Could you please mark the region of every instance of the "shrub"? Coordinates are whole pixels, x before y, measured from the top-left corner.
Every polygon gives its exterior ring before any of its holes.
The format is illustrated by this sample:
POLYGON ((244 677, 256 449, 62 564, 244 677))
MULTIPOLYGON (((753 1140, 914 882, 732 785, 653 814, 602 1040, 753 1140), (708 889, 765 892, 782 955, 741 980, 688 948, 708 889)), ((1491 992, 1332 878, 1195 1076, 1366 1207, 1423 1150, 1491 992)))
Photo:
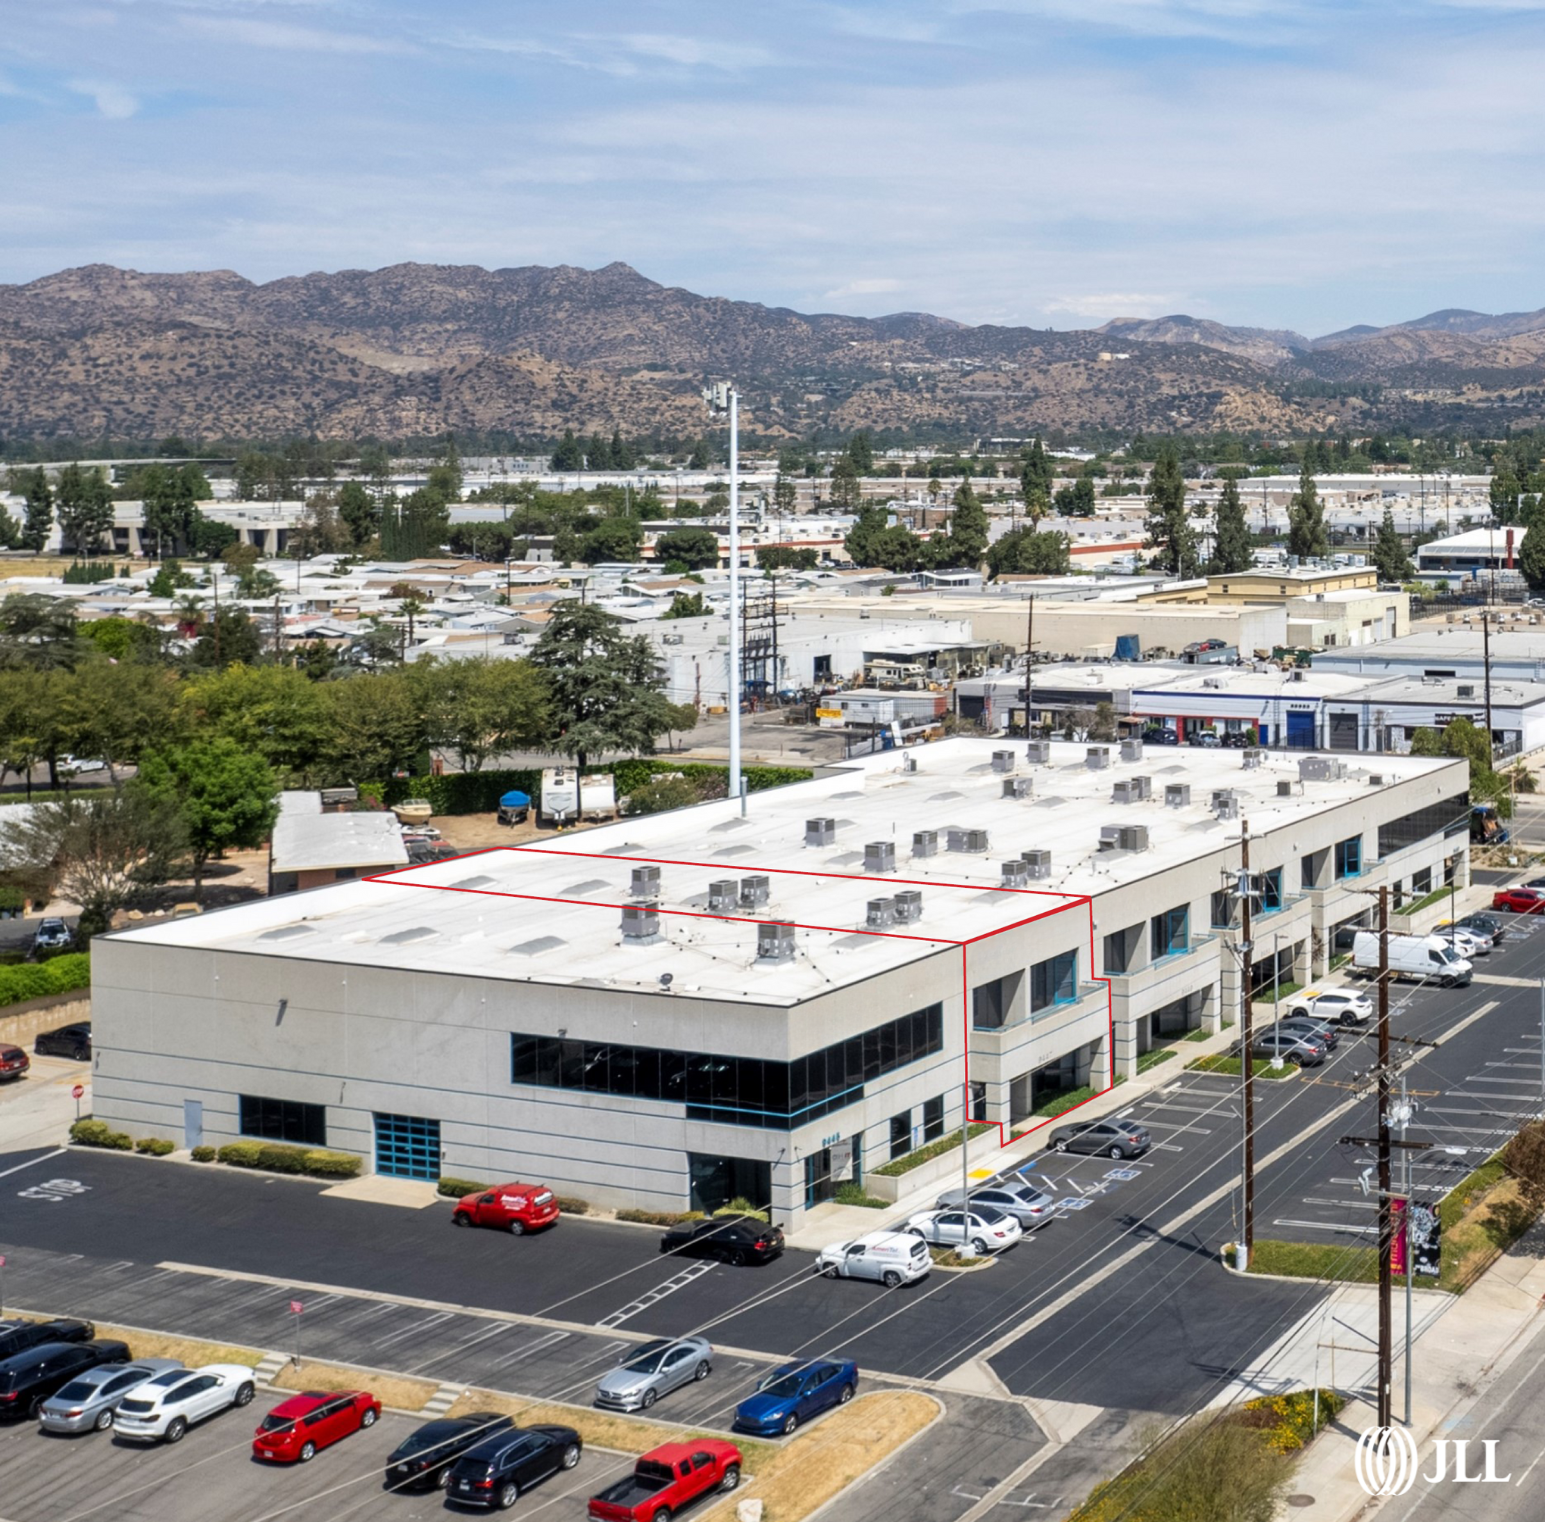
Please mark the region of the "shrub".
POLYGON ((1235 1419, 1239 1425, 1259 1431, 1273 1451, 1284 1455, 1298 1452, 1322 1429, 1337 1416, 1345 1404, 1344 1398, 1330 1388, 1318 1391, 1318 1426, 1316 1426, 1316 1391, 1305 1390, 1247 1401, 1235 1419))
POLYGON ((219 1162, 235 1167, 254 1168, 259 1166, 264 1144, 256 1141, 239 1141, 221 1146, 217 1154, 219 1162))
POLYGON ((309 1149, 304 1152, 301 1171, 314 1176, 332 1178, 351 1178, 360 1175, 363 1160, 357 1155, 323 1149, 309 1149))
MULTIPOLYGON (((871 1171, 877 1175, 891 1177, 903 1175, 924 1163, 961 1145, 961 1133, 956 1129, 939 1139, 871 1171)), ((972 1138, 992 1128, 989 1123, 972 1123, 969 1127, 972 1138)))
POLYGON ((684 1222, 704 1219, 703 1212, 694 1211, 684 1212, 662 1212, 628 1208, 617 1211, 615 1215, 616 1220, 663 1226, 670 1226, 684 1222))
POLYGON ((71 1139, 82 1145, 127 1151, 134 1148, 133 1139, 126 1133, 112 1130, 105 1122, 87 1118, 72 1124, 70 1132, 71 1139))
POLYGON ((260 1148, 256 1166, 264 1170, 285 1174, 297 1175, 305 1171, 305 1149, 281 1143, 263 1143, 260 1148))
POLYGON ((217 1155, 216 1148, 210 1145, 199 1145, 192 1149, 191 1157, 193 1161, 202 1163, 214 1161, 217 1155))
POLYGON ((834 1198, 837 1204, 883 1209, 888 1207, 889 1202, 869 1195, 864 1192, 861 1185, 850 1181, 838 1186, 834 1198))
POLYGON ((137 1153, 160 1157, 166 1156, 175 1150, 175 1143, 167 1138, 143 1138, 134 1143, 134 1149, 137 1153))
POLYGON ((12 965, 0 968, 0 1006, 90 987, 90 959, 87 953, 66 953, 41 963, 12 965))
POLYGON ((565 1214, 580 1216, 588 1214, 590 1209, 589 1202, 579 1198, 558 1196, 558 1204, 561 1212, 565 1214))
POLYGON ((437 1184, 438 1195, 454 1198, 459 1198, 485 1190, 488 1185, 450 1177, 441 1177, 437 1184))

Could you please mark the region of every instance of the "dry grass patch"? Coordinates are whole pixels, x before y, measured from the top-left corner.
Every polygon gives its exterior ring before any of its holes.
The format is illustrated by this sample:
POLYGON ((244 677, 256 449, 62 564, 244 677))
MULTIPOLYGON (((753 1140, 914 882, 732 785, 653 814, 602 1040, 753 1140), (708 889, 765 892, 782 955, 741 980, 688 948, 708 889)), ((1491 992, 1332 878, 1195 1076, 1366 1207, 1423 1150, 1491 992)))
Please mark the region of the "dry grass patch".
POLYGON ((629 1454, 640 1454, 664 1443, 682 1440, 682 1430, 658 1423, 557 1402, 544 1402, 496 1392, 470 1390, 458 1399, 448 1414, 456 1416, 482 1411, 496 1411, 511 1417, 520 1425, 553 1424, 570 1426, 579 1432, 585 1445, 611 1449, 629 1454))
POLYGON ((827 1417, 780 1448, 755 1457, 745 1452, 747 1479, 740 1490, 706 1512, 702 1522, 732 1522, 738 1500, 759 1496, 764 1502, 764 1522, 797 1522, 828 1502, 942 1414, 940 1404, 934 1398, 911 1391, 883 1391, 866 1395, 827 1417))
POLYGON ((135 1357, 160 1357, 178 1359, 190 1368, 214 1363, 243 1364, 254 1368, 265 1356, 255 1349, 97 1322, 96 1335, 100 1338, 109 1338, 125 1341, 135 1357))
POLYGON ((364 1369, 312 1361, 303 1359, 299 1367, 288 1361, 272 1381, 275 1387, 288 1390, 370 1390, 385 1406, 406 1411, 420 1411, 438 1388, 437 1381, 376 1373, 364 1369))

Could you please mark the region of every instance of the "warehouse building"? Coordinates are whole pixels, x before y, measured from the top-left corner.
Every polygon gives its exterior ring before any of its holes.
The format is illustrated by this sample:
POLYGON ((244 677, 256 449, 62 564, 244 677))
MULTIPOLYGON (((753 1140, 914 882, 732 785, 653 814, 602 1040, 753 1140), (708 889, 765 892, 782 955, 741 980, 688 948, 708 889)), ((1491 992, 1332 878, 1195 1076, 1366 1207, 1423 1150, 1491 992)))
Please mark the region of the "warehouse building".
POLYGON ((1467 876, 1466 768, 1459 762, 1390 756, 1365 767, 1331 756, 1026 743, 957 740, 865 758, 831 775, 752 797, 746 817, 728 800, 563 837, 562 848, 503 849, 99 937, 93 952, 96 1115, 133 1133, 216 1143, 247 1134, 358 1151, 378 1172, 413 1177, 538 1177, 564 1192, 614 1206, 710 1207, 737 1195, 770 1202, 780 1223, 796 1223, 840 1186, 974 1118, 1014 1127, 1057 1092, 1130 1074, 1151 1046, 1234 1016, 1241 995, 1236 902, 1226 890, 1247 821, 1258 902, 1255 979, 1323 973, 1337 929, 1367 919, 1371 888, 1417 896, 1467 876))

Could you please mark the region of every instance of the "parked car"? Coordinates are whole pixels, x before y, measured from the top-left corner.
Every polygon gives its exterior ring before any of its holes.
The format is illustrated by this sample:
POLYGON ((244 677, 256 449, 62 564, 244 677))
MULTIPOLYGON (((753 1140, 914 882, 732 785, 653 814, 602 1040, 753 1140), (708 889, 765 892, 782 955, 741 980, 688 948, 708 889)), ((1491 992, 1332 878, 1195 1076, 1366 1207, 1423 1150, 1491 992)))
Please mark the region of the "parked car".
POLYGON ((1193 733, 1190 738, 1188 743, 1194 746, 1205 748, 1221 748, 1222 742, 1215 732, 1208 730, 1201 730, 1193 733))
POLYGON ((160 1358, 142 1358, 127 1364, 109 1363, 86 1369, 44 1402, 39 1414, 42 1430, 59 1433, 76 1433, 106 1430, 112 1426, 118 1404, 128 1393, 156 1375, 184 1367, 179 1360, 160 1358))
POLYGON ((1002 1251, 1016 1244, 1023 1235, 1023 1228, 1015 1217, 988 1206, 975 1206, 968 1212, 959 1209, 927 1211, 913 1216, 906 1222, 905 1230, 936 1246, 957 1247, 969 1244, 977 1254, 1002 1251))
POLYGON ((0 1322, 0 1360, 7 1359, 33 1347, 52 1342, 84 1342, 94 1338, 95 1328, 91 1322, 68 1319, 34 1322, 10 1319, 0 1322))
POLYGON ((1366 994, 1349 989, 1321 991, 1310 987, 1292 997, 1287 1004, 1288 1016, 1310 1016, 1333 1021, 1344 1027, 1354 1027, 1366 1024, 1374 1014, 1374 1004, 1366 994))
POLYGON ((386 1460, 385 1482, 393 1490, 419 1490, 446 1486, 453 1462, 486 1438, 513 1429, 514 1423, 507 1415, 491 1412, 475 1412, 460 1417, 435 1419, 418 1428, 393 1450, 386 1460))
MULTIPOLYGON (((1391 976, 1425 982, 1435 982, 1441 987, 1467 986, 1472 980, 1472 964, 1442 937, 1435 935, 1409 935, 1390 933, 1385 938, 1385 964, 1391 976)), ((1376 932, 1359 930, 1354 940, 1353 966, 1360 975, 1375 976, 1380 968, 1380 935, 1376 932)))
POLYGON ((1147 1151, 1152 1145, 1150 1134, 1141 1125, 1122 1119, 1108 1118, 1059 1127, 1051 1132, 1047 1140, 1047 1147, 1056 1151, 1104 1155, 1119 1161, 1138 1156, 1147 1151))
POLYGON ((506 1230, 516 1236, 552 1225, 559 1219, 560 1210, 555 1193, 543 1185, 513 1182, 495 1186, 489 1190, 466 1196, 459 1200, 453 1212, 452 1223, 458 1227, 483 1226, 506 1230))
POLYGON ((1524 886, 1499 890, 1494 894, 1492 909, 1516 913, 1535 914, 1545 912, 1545 889, 1524 886))
POLYGON ((821 1412, 850 1401, 856 1392, 859 1371, 853 1360, 815 1359, 785 1365, 760 1380, 755 1393, 737 1405, 733 1425, 734 1430, 766 1436, 790 1435, 803 1423, 821 1412))
POLYGON ((605 1409, 624 1411, 647 1409, 661 1396, 685 1384, 703 1379, 712 1371, 712 1346, 701 1337, 689 1336, 678 1339, 658 1339, 642 1344, 624 1363, 600 1380, 593 1403, 605 1409))
POLYGON ((932 1260, 925 1241, 911 1231, 878 1231, 852 1241, 833 1243, 822 1249, 815 1261, 815 1271, 826 1277, 866 1278, 882 1283, 888 1290, 925 1278, 931 1270, 932 1260))
POLYGON ((1433 926, 1432 933, 1443 939, 1460 955, 1468 959, 1490 955, 1493 948, 1493 939, 1491 935, 1461 925, 1451 920, 1433 926))
POLYGON ((450 1466, 445 1498, 456 1505, 508 1510, 520 1496, 555 1473, 575 1468, 581 1458, 582 1444, 579 1433, 567 1426, 537 1426, 484 1437, 450 1466))
POLYGON ((1221 738, 1223 747, 1242 749, 1255 747, 1259 743, 1257 737, 1250 732, 1243 731, 1225 732, 1221 738))
POLYGON ((66 1057, 76 1061, 89 1061, 92 1054, 91 1022, 77 1022, 41 1033, 34 1040, 34 1055, 52 1055, 66 1057))
POLYGON ((32 949, 34 954, 42 951, 59 950, 69 947, 73 939, 72 933, 66 921, 57 917, 45 917, 41 921, 34 935, 32 949))
POLYGON ((742 1216, 684 1222, 671 1227, 660 1239, 660 1252, 711 1258, 730 1264, 766 1263, 779 1256, 784 1248, 784 1235, 781 1230, 756 1217, 742 1216))
POLYGON ((1494 945, 1500 944, 1506 935, 1506 926, 1504 921, 1493 915, 1483 912, 1476 912, 1459 918, 1456 923, 1461 927, 1471 929, 1490 936, 1494 945))
POLYGON ((8 1043, 0 1043, 0 1080, 8 1081, 18 1079, 26 1073, 30 1067, 30 1059, 22 1048, 8 1043))
POLYGON ((1166 746, 1178 746, 1180 742, 1178 734, 1174 729, 1160 727, 1143 730, 1141 737, 1145 743, 1166 746))
POLYGON ((381 1412, 381 1401, 368 1391, 328 1392, 310 1391, 285 1399, 263 1418, 254 1436, 252 1451, 255 1458, 279 1462, 307 1463, 321 1449, 375 1423, 381 1412))
MULTIPOLYGON (((1051 1219, 1055 1203, 1052 1196, 1034 1187, 1018 1176, 1013 1175, 1006 1179, 994 1180, 970 1190, 970 1203, 976 1207, 990 1207, 1013 1217, 1028 1231, 1044 1224, 1051 1219)), ((935 1202, 939 1209, 958 1209, 965 1201, 965 1191, 958 1188, 944 1192, 935 1202)))
POLYGON ((1323 1018, 1310 1016, 1298 1017, 1279 1019, 1274 1028, 1296 1035, 1306 1035, 1322 1043, 1328 1052, 1336 1049, 1339 1044, 1339 1037, 1336 1032, 1336 1023, 1327 1017, 1323 1018))
POLYGON ((1326 1048, 1322 1041, 1307 1033, 1285 1031, 1273 1025, 1257 1035, 1251 1048, 1253 1058, 1267 1060, 1280 1059, 1301 1067, 1318 1066, 1325 1060, 1326 1048))
POLYGON ((120 1341, 103 1339, 83 1342, 50 1342, 39 1344, 0 1362, 0 1419, 37 1419, 45 1401, 82 1372, 100 1365, 127 1362, 131 1355, 128 1346, 120 1341))
POLYGON ((589 1499, 586 1515, 595 1522, 669 1522, 673 1515, 711 1492, 736 1490, 740 1480, 742 1461, 740 1450, 732 1443, 703 1438, 689 1443, 669 1443, 645 1453, 637 1460, 632 1474, 589 1499))
POLYGON ((175 1443, 183 1439, 189 1427, 233 1407, 246 1407, 255 1395, 253 1369, 240 1364, 213 1364, 194 1369, 172 1370, 154 1377, 120 1402, 116 1423, 118 1434, 129 1439, 175 1443))

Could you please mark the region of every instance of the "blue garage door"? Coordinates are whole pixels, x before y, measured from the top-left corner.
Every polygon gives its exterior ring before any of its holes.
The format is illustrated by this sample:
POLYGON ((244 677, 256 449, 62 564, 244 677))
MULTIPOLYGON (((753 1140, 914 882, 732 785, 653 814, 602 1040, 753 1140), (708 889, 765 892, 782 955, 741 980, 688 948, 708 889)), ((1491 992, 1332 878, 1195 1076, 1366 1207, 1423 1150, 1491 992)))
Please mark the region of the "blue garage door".
POLYGON ((374 1117, 376 1170, 381 1175, 432 1180, 440 1177, 440 1126, 438 1121, 416 1117, 376 1113, 374 1117))
POLYGON ((1316 742, 1316 720, 1313 712, 1295 711, 1290 710, 1286 716, 1286 743, 1289 748, 1314 749, 1316 742))

